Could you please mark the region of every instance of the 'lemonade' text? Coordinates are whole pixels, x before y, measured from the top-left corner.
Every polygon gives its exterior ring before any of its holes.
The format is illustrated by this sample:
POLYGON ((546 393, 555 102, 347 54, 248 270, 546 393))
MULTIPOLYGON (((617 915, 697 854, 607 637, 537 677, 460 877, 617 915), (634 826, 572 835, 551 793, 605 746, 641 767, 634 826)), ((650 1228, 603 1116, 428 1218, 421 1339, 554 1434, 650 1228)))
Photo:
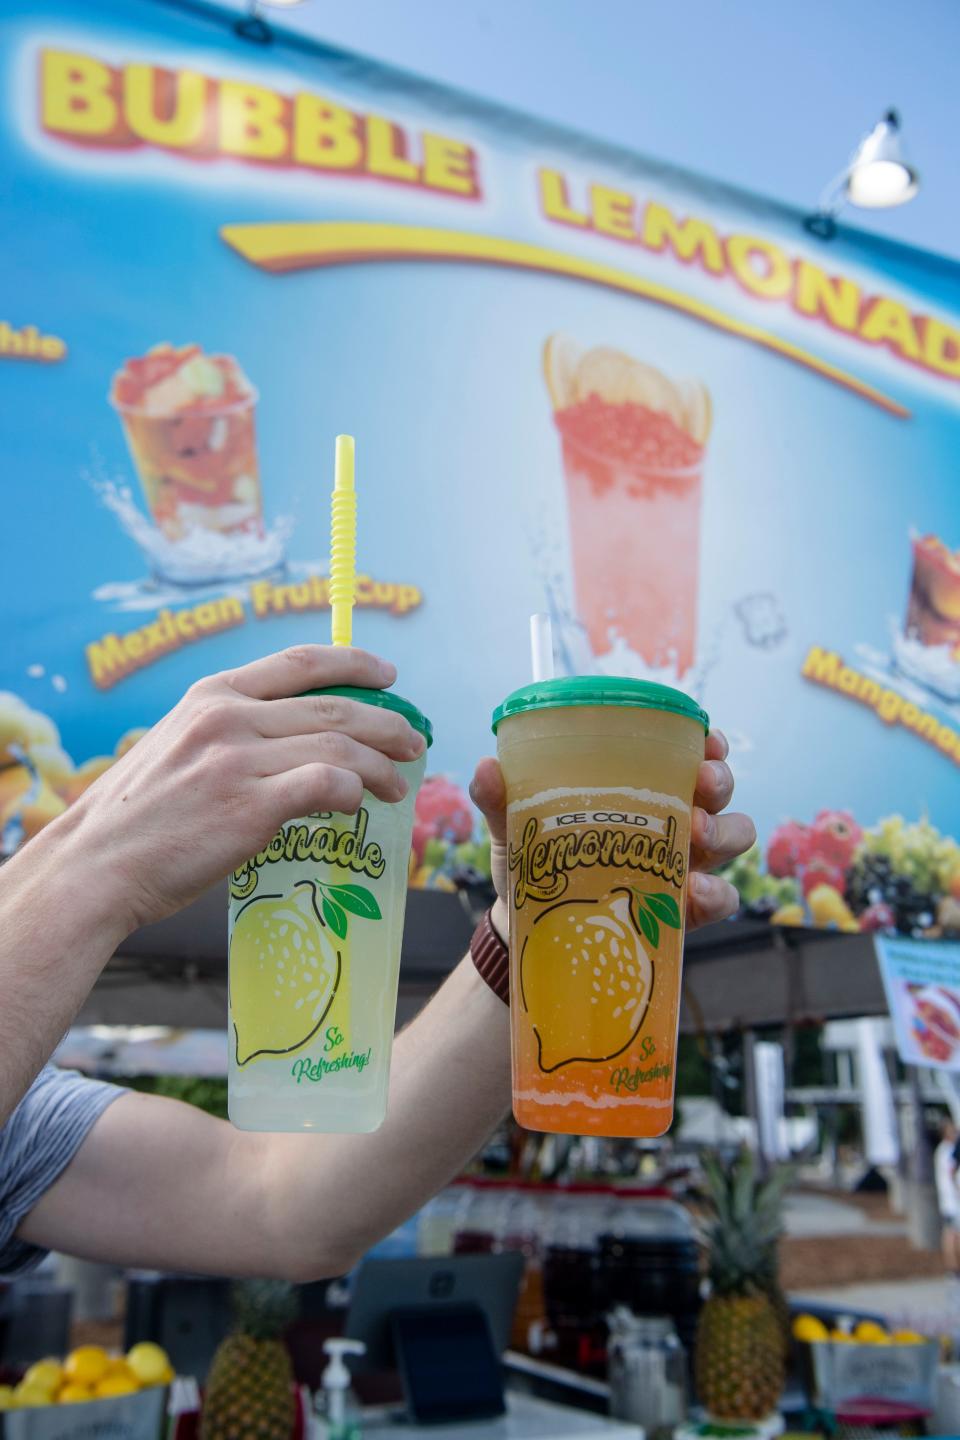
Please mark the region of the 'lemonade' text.
POLYGON ((543 901, 557 899, 568 887, 568 872, 581 867, 605 866, 615 869, 630 869, 654 875, 679 888, 683 882, 686 870, 685 857, 676 842, 676 819, 670 815, 662 835, 645 832, 628 833, 617 829, 588 828, 582 831, 555 833, 541 839, 540 821, 534 816, 527 820, 519 844, 510 848, 510 869, 517 871, 515 903, 519 909, 529 898, 543 901))
MULTIPOLYGON (((282 828, 266 847, 240 866, 233 874, 231 887, 234 898, 245 899, 256 889, 259 870, 265 865, 286 861, 309 861, 338 867, 374 878, 382 877, 386 864, 381 846, 375 842, 367 842, 366 835, 369 823, 369 811, 363 806, 357 814, 353 830, 339 829, 334 825, 316 826, 301 822, 294 822, 282 828)), ((332 812, 320 812, 318 819, 332 820, 332 812)))

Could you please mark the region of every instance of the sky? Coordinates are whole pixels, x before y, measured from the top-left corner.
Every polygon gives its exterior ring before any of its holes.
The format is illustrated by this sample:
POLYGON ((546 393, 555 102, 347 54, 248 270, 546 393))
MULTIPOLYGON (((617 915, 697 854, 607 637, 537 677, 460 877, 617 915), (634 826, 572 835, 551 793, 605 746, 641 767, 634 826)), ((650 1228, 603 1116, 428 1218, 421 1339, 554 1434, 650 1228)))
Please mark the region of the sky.
MULTIPOLYGON (((805 208, 813 208, 824 185, 839 172, 856 144, 892 104, 901 111, 909 157, 922 174, 918 198, 897 210, 845 212, 846 221, 898 240, 960 258, 960 190, 955 145, 960 109, 955 69, 960 48, 960 2, 944 0, 809 0, 791 7, 762 0, 591 0, 349 0, 305 0, 294 9, 264 11, 272 22, 585 131, 646 154, 805 208)), ((224 0, 233 9, 244 10, 250 0, 224 0)))

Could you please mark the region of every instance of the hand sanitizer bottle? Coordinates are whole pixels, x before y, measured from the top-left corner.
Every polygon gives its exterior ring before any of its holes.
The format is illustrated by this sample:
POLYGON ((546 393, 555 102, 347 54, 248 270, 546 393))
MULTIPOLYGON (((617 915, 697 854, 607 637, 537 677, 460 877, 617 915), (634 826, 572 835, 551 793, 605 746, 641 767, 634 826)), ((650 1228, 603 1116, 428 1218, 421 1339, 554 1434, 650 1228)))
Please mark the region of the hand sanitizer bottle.
POLYGON ((330 1338, 324 1342, 324 1350, 329 1359, 321 1379, 322 1395, 318 1397, 319 1414, 316 1429, 317 1440, 361 1440, 360 1409, 350 1386, 350 1373, 345 1362, 345 1355, 363 1355, 367 1349, 363 1342, 344 1338, 330 1338))

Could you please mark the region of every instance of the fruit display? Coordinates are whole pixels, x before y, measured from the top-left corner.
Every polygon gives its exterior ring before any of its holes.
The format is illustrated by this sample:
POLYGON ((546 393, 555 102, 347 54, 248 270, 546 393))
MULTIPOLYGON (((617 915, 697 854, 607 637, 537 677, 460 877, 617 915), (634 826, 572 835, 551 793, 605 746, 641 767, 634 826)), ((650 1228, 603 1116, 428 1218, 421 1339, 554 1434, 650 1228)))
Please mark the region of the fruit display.
POLYGON ((742 916, 767 919, 784 926, 817 926, 853 933, 883 933, 932 938, 960 934, 960 845, 924 819, 909 823, 900 815, 886 817, 866 829, 847 811, 823 810, 809 824, 789 819, 775 828, 763 853, 758 845, 726 867, 723 873, 740 892, 742 916))
POLYGON ((283 1281, 253 1280, 236 1285, 233 1296, 237 1328, 218 1347, 209 1372, 201 1420, 200 1440, 234 1440, 243 1435, 261 1440, 289 1440, 295 1417, 295 1395, 291 1359, 281 1336, 296 1316, 297 1303, 293 1286, 283 1281))
POLYGON ((147 731, 143 729, 129 729, 120 739, 112 756, 94 756, 78 765, 63 747, 57 726, 49 716, 33 708, 14 692, 0 691, 0 858, 9 855, 21 844, 30 839, 80 797, 86 789, 130 749, 147 731))
POLYGON ((87 1345, 76 1348, 61 1361, 55 1358, 46 1358, 30 1366, 16 1386, 0 1385, 0 1410, 7 1410, 76 1404, 134 1394, 146 1389, 169 1384, 175 1377, 166 1352, 158 1345, 151 1342, 140 1342, 132 1347, 125 1356, 112 1356, 99 1346, 87 1345))
POLYGON ((703 1156, 703 1168, 708 1190, 709 1218, 704 1229, 711 1291, 699 1316, 695 1352, 696 1390, 711 1419, 723 1421, 761 1421, 777 1409, 785 1377, 785 1342, 777 1266, 777 1245, 782 1226, 782 1200, 789 1173, 783 1169, 764 1182, 759 1179, 752 1153, 745 1150, 726 1168, 712 1155, 703 1156))
POLYGON ((489 888, 491 873, 489 836, 484 832, 475 840, 475 814, 468 796, 445 775, 426 776, 416 798, 409 882, 413 888, 447 891, 489 888))
POLYGON ((767 870, 763 870, 763 853, 759 844, 755 844, 751 849, 731 862, 722 872, 739 893, 741 902, 741 913, 748 918, 769 919, 779 910, 798 901, 801 890, 796 880, 781 872, 768 863, 767 870))
POLYGON ((817 1317, 809 1314, 800 1314, 792 1321, 791 1332, 794 1340, 807 1344, 833 1343, 879 1345, 918 1345, 927 1343, 926 1337, 914 1330, 906 1329, 889 1330, 877 1321, 866 1319, 859 1322, 851 1330, 835 1329, 831 1331, 824 1322, 817 1317))

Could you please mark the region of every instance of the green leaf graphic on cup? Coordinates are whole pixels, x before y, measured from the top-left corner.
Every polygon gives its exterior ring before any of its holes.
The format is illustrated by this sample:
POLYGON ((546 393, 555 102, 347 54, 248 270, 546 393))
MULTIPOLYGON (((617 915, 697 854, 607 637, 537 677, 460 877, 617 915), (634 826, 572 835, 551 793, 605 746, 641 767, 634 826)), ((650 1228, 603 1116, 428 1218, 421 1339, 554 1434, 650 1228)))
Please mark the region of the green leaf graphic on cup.
POLYGON ((646 893, 634 887, 629 887, 631 896, 631 914, 635 923, 652 949, 656 950, 660 943, 660 925, 663 924, 672 929, 679 929, 681 925, 681 913, 676 898, 665 892, 646 893))
POLYGON ((331 899, 345 910, 360 917, 375 920, 381 919, 381 912, 375 896, 364 887, 354 884, 335 884, 323 886, 331 899))

